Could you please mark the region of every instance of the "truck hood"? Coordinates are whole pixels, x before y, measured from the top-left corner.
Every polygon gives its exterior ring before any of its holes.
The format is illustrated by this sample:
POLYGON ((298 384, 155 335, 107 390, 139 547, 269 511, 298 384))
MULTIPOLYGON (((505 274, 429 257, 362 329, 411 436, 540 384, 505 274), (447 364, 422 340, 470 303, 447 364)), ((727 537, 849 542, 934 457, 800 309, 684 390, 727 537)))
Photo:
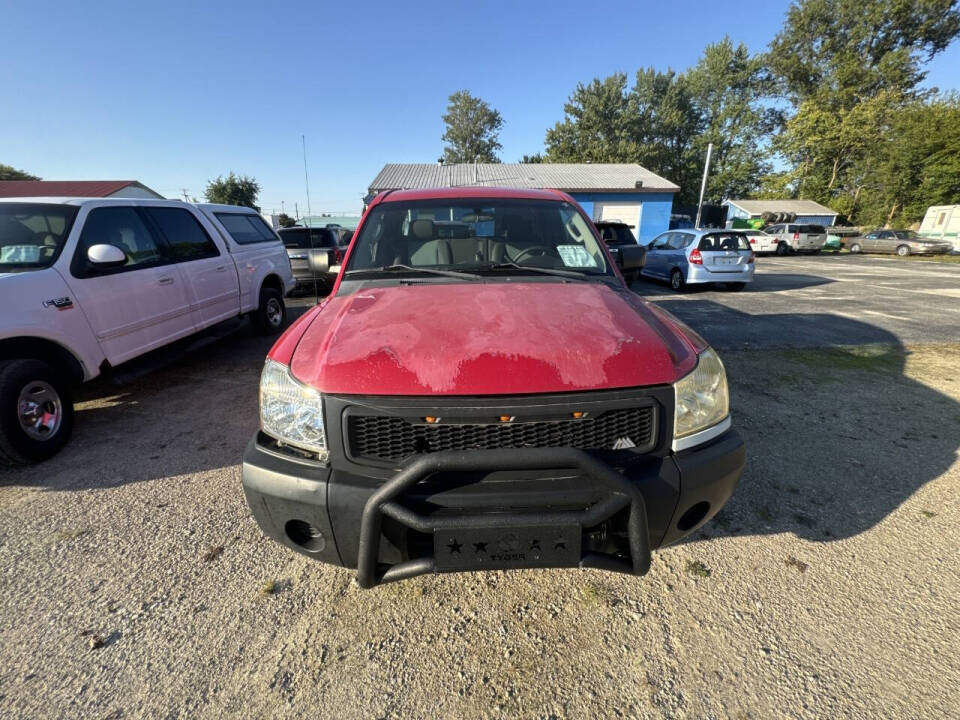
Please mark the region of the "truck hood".
POLYGON ((489 283, 427 284, 362 289, 351 295, 329 299, 317 313, 297 345, 290 362, 292 374, 302 382, 327 393, 385 395, 483 395, 547 393, 622 388, 671 383, 696 366, 696 341, 686 336, 668 316, 625 289, 615 289, 604 283, 494 282, 489 283))

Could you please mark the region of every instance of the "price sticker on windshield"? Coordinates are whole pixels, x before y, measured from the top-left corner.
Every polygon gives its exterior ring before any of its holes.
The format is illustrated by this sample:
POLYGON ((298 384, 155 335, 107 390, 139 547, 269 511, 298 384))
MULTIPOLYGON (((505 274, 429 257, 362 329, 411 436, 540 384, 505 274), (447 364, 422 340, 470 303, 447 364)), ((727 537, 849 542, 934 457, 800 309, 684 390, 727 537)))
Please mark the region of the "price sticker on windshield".
POLYGON ((595 258, 581 245, 558 245, 556 248, 565 266, 579 268, 596 268, 597 264, 595 258))

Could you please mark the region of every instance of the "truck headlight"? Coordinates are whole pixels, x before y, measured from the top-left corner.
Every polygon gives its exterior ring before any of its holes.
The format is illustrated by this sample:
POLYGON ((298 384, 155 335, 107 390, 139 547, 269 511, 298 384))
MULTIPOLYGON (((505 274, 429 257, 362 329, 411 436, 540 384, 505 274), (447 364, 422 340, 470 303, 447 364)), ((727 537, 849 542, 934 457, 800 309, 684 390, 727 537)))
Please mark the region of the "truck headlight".
POLYGON ((729 396, 725 371, 722 363, 717 355, 710 347, 698 355, 698 364, 694 370, 674 384, 675 398, 674 438, 681 438, 702 431, 723 421, 729 415, 729 396))
POLYGON ((298 382, 291 374, 288 367, 268 358, 262 372, 260 384, 260 419, 262 431, 280 442, 305 450, 316 453, 323 462, 327 459, 327 449, 324 425, 321 393, 298 382))

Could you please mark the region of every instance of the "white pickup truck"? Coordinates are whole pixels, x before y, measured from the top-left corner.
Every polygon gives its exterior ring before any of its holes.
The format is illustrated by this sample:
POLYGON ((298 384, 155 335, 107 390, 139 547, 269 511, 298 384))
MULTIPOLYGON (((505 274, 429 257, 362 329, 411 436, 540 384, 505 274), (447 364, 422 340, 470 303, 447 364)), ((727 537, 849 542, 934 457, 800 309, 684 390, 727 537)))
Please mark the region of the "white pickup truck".
POLYGON ((157 200, 66 198, 21 198, 0 200, 0 464, 27 463, 47 459, 67 443, 73 425, 72 387, 134 358, 227 319, 247 313, 265 334, 279 333, 286 321, 285 295, 295 286, 288 256, 280 239, 255 211, 242 207, 157 200))

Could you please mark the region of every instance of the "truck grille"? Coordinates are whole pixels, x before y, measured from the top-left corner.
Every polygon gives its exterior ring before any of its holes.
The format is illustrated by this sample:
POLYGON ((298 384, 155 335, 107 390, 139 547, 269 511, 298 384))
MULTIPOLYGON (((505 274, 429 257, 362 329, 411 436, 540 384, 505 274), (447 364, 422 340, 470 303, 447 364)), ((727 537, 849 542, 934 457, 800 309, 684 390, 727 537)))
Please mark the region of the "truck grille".
POLYGON ((348 451, 353 458, 391 462, 400 461, 413 454, 452 450, 516 448, 565 447, 591 450, 630 447, 643 451, 650 450, 654 443, 655 409, 651 406, 611 410, 586 418, 536 421, 450 423, 428 424, 397 416, 349 414, 346 422, 348 451))

